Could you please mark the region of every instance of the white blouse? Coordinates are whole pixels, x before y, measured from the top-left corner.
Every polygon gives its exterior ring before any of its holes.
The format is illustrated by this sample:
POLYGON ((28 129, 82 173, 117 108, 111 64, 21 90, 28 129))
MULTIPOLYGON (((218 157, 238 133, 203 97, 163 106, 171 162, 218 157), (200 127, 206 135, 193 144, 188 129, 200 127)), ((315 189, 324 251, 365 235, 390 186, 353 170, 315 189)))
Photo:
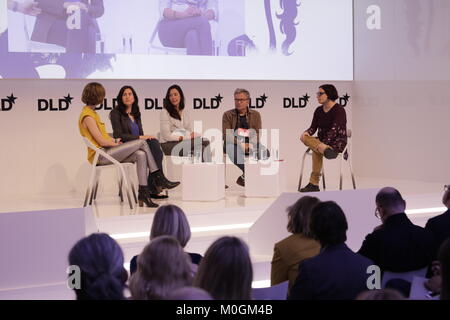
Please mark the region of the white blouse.
POLYGON ((188 112, 187 112, 186 107, 181 113, 181 120, 176 119, 170 116, 170 115, 166 109, 163 109, 160 114, 160 135, 159 139, 161 143, 172 141, 179 141, 179 137, 182 136, 187 139, 190 138, 190 134, 192 133, 192 126, 188 112))

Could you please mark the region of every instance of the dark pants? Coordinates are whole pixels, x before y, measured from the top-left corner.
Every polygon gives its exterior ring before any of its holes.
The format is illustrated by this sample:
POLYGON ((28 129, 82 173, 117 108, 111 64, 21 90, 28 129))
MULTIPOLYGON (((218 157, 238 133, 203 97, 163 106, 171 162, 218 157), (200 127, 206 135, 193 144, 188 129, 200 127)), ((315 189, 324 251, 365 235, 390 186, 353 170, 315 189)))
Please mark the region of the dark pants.
POLYGON ((180 141, 171 141, 160 144, 165 155, 182 156, 187 157, 191 154, 195 154, 195 150, 200 150, 201 148, 203 162, 211 162, 211 158, 210 141, 204 138, 197 138, 193 139, 188 139, 180 141))
POLYGON ((167 47, 182 48, 187 48, 187 55, 212 55, 213 52, 212 47, 212 41, 211 28, 208 20, 204 17, 190 17, 188 18, 174 20, 164 19, 159 24, 158 31, 160 40, 163 45, 167 47))
MULTIPOLYGON (((148 139, 147 142, 151 152, 153 156, 157 166, 162 173, 163 171, 162 161, 164 155, 162 149, 161 150, 161 145, 157 139, 148 139)), ((151 193, 156 194, 157 192, 154 182, 151 176, 151 173, 149 173, 148 178, 148 185, 151 193)))
MULTIPOLYGON (((234 143, 226 143, 224 146, 224 153, 226 153, 235 165, 245 174, 245 165, 244 167, 245 160, 245 156, 249 154, 244 152, 241 147, 234 143)), ((270 157, 270 153, 264 145, 258 143, 256 148, 257 152, 257 159, 266 159, 270 157)))

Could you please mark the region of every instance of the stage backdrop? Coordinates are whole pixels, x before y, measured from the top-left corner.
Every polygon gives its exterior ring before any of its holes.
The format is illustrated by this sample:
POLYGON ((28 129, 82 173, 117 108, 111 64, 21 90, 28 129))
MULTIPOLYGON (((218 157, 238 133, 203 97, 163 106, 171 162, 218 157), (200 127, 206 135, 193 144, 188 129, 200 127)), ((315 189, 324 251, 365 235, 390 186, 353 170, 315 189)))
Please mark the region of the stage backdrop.
MULTIPOLYGON (((82 195, 86 186, 89 172, 86 157, 86 150, 78 131, 78 116, 83 105, 80 99, 82 90, 89 80, 1 80, 0 96, 1 100, 0 124, 2 137, 1 142, 2 155, 0 159, 0 193, 2 197, 37 195, 82 195)), ((159 130, 159 118, 163 101, 167 88, 174 83, 180 84, 184 90, 189 111, 193 120, 203 120, 203 130, 214 128, 221 129, 222 112, 234 108, 233 92, 237 87, 247 88, 251 93, 251 106, 261 113, 263 127, 269 129, 279 129, 280 150, 280 158, 284 159, 287 167, 289 189, 293 191, 297 189, 301 155, 306 149, 299 140, 300 133, 309 127, 313 113, 318 105, 315 94, 321 82, 265 81, 195 81, 155 80, 143 81, 106 80, 102 82, 106 88, 107 94, 106 102, 99 113, 106 124, 109 132, 113 131, 108 117, 114 99, 122 85, 132 85, 136 90, 139 97, 144 129, 146 134, 156 134, 159 130)), ((348 120, 348 127, 352 128, 352 82, 334 82, 341 96, 339 100, 346 108, 348 120)), ((329 174, 336 173, 336 179, 328 179, 329 186, 337 185, 337 161, 331 162, 327 161, 329 174)), ((238 175, 238 170, 227 172, 228 183, 234 183, 238 175)), ((308 158, 307 175, 309 176, 310 160, 308 158)))

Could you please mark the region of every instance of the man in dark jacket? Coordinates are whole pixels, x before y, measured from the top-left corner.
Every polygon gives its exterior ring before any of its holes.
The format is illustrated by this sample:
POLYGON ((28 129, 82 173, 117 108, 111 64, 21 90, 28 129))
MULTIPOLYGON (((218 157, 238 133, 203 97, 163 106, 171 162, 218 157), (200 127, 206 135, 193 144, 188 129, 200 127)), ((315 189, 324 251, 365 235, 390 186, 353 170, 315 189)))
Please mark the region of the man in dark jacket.
POLYGON ((376 197, 376 210, 375 214, 381 219, 382 225, 378 227, 371 233, 367 235, 358 253, 370 259, 384 271, 399 272, 407 272, 424 268, 428 266, 432 261, 435 250, 434 238, 431 232, 412 223, 405 213, 406 203, 397 189, 387 187, 380 190, 376 197))
POLYGON ((290 293, 289 299, 314 300, 354 300, 358 294, 368 289, 367 281, 369 277, 368 268, 374 263, 369 259, 353 252, 345 243, 348 226, 344 212, 335 202, 328 201, 320 203, 314 207, 311 216, 311 230, 314 236, 320 243, 322 248, 320 253, 314 257, 304 260, 299 266, 299 274, 290 293))

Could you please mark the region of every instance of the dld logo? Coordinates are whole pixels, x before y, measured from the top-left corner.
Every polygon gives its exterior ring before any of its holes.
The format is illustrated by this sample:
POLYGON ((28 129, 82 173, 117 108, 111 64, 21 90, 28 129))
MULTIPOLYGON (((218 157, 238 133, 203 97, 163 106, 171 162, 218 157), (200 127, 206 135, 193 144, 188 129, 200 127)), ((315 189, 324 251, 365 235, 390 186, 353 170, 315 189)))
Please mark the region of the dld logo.
POLYGON ((339 98, 339 103, 342 107, 346 107, 350 99, 350 96, 346 93, 345 95, 339 98))
POLYGON ((283 108, 305 108, 309 101, 310 97, 307 93, 301 97, 295 98, 283 98, 283 108))
POLYGON ((206 98, 194 98, 193 101, 193 108, 196 109, 217 109, 219 108, 223 98, 219 93, 218 95, 213 98, 208 99, 206 98))
POLYGON ((16 101, 17 97, 16 98, 12 92, 11 95, 6 97, 6 99, 1 99, 1 111, 11 111, 13 107, 14 103, 15 105, 15 99, 16 101))
POLYGON ((95 110, 111 110, 115 108, 116 105, 117 107, 117 99, 115 98, 112 99, 112 104, 113 105, 109 106, 108 101, 109 100, 105 98, 103 103, 96 107, 95 110))
POLYGON ((38 111, 67 111, 72 103, 73 97, 71 97, 69 93, 68 95, 61 99, 57 99, 55 104, 53 99, 38 99, 38 111))
POLYGON ((160 104, 160 100, 157 98, 147 98, 144 100, 145 104, 145 109, 148 110, 153 110, 151 109, 158 110, 162 110, 164 105, 160 104))
POLYGON ((259 109, 264 108, 265 105, 268 99, 264 92, 264 94, 258 98, 254 99, 256 100, 254 101, 251 99, 250 100, 249 108, 255 109, 259 109), (254 104, 252 103, 254 102, 254 104))

